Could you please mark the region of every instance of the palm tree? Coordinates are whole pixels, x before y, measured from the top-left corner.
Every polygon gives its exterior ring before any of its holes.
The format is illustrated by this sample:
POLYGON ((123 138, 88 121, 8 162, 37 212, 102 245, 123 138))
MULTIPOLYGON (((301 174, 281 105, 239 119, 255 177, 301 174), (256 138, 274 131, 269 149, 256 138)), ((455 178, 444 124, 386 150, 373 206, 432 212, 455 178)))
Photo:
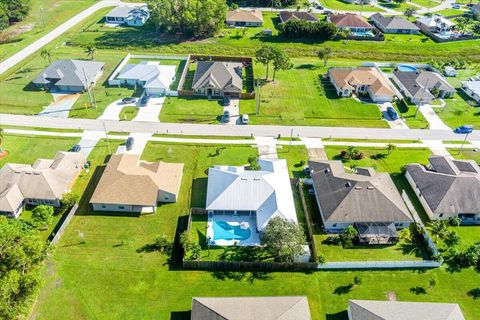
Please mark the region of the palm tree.
POLYGON ((44 48, 42 49, 40 54, 42 58, 48 60, 49 64, 51 64, 51 49, 44 48))
POLYGON ((397 149, 397 146, 394 144, 388 144, 387 147, 388 154, 390 155, 391 153, 392 152, 397 149))
POLYGON ((91 44, 87 45, 85 49, 85 53, 86 53, 88 57, 91 57, 91 60, 94 60, 94 54, 96 53, 96 49, 95 45, 91 44))
POLYGON ((324 67, 326 67, 329 59, 333 54, 332 49, 329 47, 323 47, 325 48, 321 48, 318 52, 317 55, 319 59, 323 60, 324 64, 324 67))
POLYGON ((434 238, 434 242, 436 243, 438 239, 438 238, 443 239, 448 233, 448 228, 445 220, 435 220, 428 225, 427 228, 433 236, 434 238))

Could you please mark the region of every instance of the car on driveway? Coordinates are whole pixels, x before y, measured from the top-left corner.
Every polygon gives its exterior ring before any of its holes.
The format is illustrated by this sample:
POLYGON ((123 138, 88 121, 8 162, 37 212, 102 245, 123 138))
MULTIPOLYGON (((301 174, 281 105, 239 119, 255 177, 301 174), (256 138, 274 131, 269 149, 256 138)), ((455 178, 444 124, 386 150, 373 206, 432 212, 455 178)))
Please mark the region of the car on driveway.
POLYGON ((140 104, 144 106, 147 105, 148 102, 150 98, 150 96, 146 95, 145 95, 141 98, 140 103, 140 104))
POLYGON ((223 99, 223 106, 229 106, 230 104, 230 97, 228 96, 224 96, 223 99))
POLYGON ((460 9, 461 8, 460 4, 453 4, 452 7, 454 9, 460 9))
POLYGON ((248 114, 244 114, 241 116, 241 120, 242 124, 248 124, 249 122, 249 116, 248 114))
POLYGON ((455 133, 462 134, 468 134, 472 132, 473 130, 473 125, 463 125, 459 127, 457 127, 454 131, 455 133))
POLYGON ((227 109, 225 112, 224 110, 223 117, 223 121, 224 123, 228 123, 230 120, 230 113, 227 109))
POLYGON ((132 137, 128 137, 126 141, 126 145, 125 143, 126 149, 127 151, 131 150, 134 144, 134 138, 132 137))
POLYGON ((323 13, 325 15, 329 15, 333 14, 333 12, 329 10, 324 10, 323 13))
POLYGON ((79 144, 75 144, 70 150, 70 152, 80 152, 81 150, 81 146, 79 144))
POLYGON ((399 117, 396 111, 393 107, 389 106, 390 107, 387 107, 386 111, 388 116, 393 120, 397 120, 399 117))
POLYGON ((123 98, 122 101, 123 104, 130 104, 135 103, 137 99, 132 97, 126 97, 128 98, 123 98))

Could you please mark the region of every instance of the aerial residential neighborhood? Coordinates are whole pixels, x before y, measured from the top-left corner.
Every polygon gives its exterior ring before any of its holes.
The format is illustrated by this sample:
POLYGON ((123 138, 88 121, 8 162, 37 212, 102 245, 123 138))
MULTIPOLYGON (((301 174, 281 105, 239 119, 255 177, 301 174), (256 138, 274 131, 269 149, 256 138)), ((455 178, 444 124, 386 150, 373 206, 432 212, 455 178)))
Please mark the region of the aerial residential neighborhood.
POLYGON ((0 0, 0 320, 32 319, 323 320, 478 320, 480 313, 480 5, 479 0, 241 0, 0 0))

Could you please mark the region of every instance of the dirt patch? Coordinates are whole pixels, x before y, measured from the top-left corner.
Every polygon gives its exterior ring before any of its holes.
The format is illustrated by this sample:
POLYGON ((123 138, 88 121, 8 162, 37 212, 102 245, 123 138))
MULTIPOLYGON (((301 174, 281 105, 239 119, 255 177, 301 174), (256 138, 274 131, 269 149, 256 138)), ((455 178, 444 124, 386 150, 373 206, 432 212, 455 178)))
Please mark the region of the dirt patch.
POLYGON ((0 152, 0 159, 6 158, 8 156, 9 152, 5 150, 1 151, 0 152))
POLYGON ((0 43, 5 43, 12 42, 14 39, 22 34, 32 30, 35 24, 31 23, 29 24, 13 25, 2 32, 0 34, 0 43))
POLYGON ((387 301, 398 301, 398 297, 396 293, 397 292, 392 291, 388 291, 386 294, 387 301))

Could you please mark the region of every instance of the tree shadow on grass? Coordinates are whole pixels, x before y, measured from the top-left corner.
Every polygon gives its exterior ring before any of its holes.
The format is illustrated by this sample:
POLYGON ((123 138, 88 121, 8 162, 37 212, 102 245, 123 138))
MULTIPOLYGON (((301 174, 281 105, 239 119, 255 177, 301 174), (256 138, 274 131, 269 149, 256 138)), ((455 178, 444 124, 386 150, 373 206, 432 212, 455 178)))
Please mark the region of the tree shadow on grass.
POLYGON ((350 284, 342 286, 335 288, 334 293, 334 294, 338 295, 342 295, 347 294, 352 291, 353 286, 354 285, 350 283, 350 284))
POLYGON ((207 185, 208 179, 205 177, 201 178, 197 178, 193 180, 192 187, 190 203, 190 207, 203 208, 205 207, 207 185))
POLYGON ((414 294, 418 295, 422 294, 422 295, 426 294, 426 289, 422 287, 418 286, 410 288, 410 292, 414 293, 414 294))
POLYGON ((333 314, 326 314, 326 320, 348 320, 348 314, 346 310, 333 314))
POLYGON ((475 300, 480 299, 480 288, 475 288, 467 292, 467 295, 474 299, 475 300))
POLYGON ((175 311, 171 312, 170 320, 190 320, 191 318, 191 311, 175 311))

